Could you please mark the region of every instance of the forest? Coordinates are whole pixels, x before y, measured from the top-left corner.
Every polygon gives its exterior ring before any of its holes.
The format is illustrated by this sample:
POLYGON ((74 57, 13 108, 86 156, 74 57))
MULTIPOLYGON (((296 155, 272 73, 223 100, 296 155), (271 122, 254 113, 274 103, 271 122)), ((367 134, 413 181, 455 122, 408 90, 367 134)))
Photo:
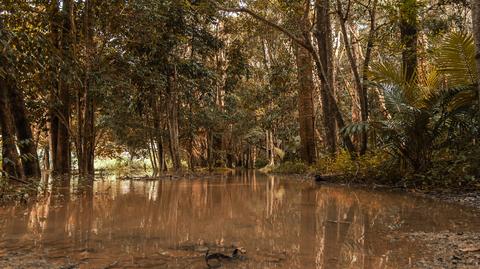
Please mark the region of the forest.
POLYGON ((244 268, 252 269, 337 268, 480 268, 480 232, 480 0, 0 0, 0 268, 44 269, 63 268, 244 268))
POLYGON ((1 41, 0 122, 2 134, 2 175, 18 182, 36 181, 43 170, 57 176, 74 172, 93 176, 97 160, 124 159, 128 165, 139 159, 154 176, 170 171, 222 168, 264 168, 268 171, 329 174, 395 183, 401 181, 425 181, 431 184, 478 185, 480 154, 477 140, 480 114, 478 76, 480 33, 475 1, 367 0, 189 1, 141 0, 137 1, 57 0, 16 1, 2 0, 0 21, 1 41))

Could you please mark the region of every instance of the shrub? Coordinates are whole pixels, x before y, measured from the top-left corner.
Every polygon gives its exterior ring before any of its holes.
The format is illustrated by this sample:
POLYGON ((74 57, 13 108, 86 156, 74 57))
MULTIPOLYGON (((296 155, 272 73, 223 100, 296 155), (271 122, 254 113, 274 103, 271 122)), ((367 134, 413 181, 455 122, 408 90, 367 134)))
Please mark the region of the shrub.
POLYGON ((301 162, 296 162, 288 161, 279 165, 272 170, 274 173, 289 174, 303 174, 309 171, 309 166, 301 162))
POLYGON ((319 159, 315 166, 314 165, 313 170, 316 174, 337 175, 340 179, 347 180, 366 181, 383 180, 390 180, 397 177, 391 168, 389 155, 384 151, 371 151, 364 155, 353 159, 347 151, 342 151, 334 157, 328 156, 319 159))

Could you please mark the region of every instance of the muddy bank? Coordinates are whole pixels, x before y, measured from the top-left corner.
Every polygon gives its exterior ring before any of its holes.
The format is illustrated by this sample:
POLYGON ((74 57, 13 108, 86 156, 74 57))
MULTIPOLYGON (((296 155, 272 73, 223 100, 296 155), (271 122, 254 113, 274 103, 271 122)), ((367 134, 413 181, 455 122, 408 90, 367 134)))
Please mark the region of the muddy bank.
MULTIPOLYGON (((364 188, 372 190, 399 191, 421 196, 424 197, 437 200, 443 202, 452 203, 470 207, 480 211, 480 189, 466 188, 468 189, 458 188, 455 189, 431 186, 424 188, 408 186, 405 184, 388 184, 356 179, 357 180, 348 180, 340 175, 322 175, 320 181, 316 180, 317 175, 307 174, 298 174, 290 176, 296 176, 302 181, 312 181, 319 185, 355 187, 356 188, 364 188)), ((278 176, 286 176, 281 174, 275 174, 278 176)))
POLYGON ((431 255, 429 255, 416 262, 411 266, 414 268, 458 268, 467 269, 480 268, 480 233, 462 232, 437 232, 433 233, 417 232, 401 235, 393 235, 389 236, 390 241, 405 240, 414 244, 422 245, 423 246, 431 251, 431 255))
POLYGON ((480 211, 480 191, 476 191, 460 192, 459 191, 453 192, 446 190, 441 191, 431 191, 423 193, 426 197, 430 197, 438 200, 443 202, 454 203, 474 208, 480 211))

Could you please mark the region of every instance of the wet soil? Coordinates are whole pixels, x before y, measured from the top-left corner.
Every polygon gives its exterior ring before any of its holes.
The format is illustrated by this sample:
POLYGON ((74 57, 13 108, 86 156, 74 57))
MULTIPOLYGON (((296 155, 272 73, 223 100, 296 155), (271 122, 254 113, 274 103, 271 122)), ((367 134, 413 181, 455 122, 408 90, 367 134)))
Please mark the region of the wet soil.
POLYGON ((440 201, 446 202, 468 206, 480 211, 480 191, 458 191, 440 190, 442 191, 436 190, 438 191, 430 191, 425 193, 425 195, 431 197, 440 201))

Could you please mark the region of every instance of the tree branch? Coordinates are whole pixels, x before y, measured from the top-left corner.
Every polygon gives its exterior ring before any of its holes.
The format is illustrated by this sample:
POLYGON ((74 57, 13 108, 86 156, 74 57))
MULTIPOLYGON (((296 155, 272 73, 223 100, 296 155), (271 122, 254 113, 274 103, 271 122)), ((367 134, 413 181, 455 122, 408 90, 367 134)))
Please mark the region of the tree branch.
POLYGON ((238 13, 245 13, 253 17, 253 18, 266 24, 273 28, 274 28, 283 33, 295 42, 306 49, 310 51, 312 50, 312 47, 305 43, 302 39, 298 37, 294 34, 283 27, 267 19, 253 11, 249 9, 244 7, 232 8, 224 7, 219 4, 215 1, 214 0, 210 0, 211 3, 218 9, 225 12, 238 13))

